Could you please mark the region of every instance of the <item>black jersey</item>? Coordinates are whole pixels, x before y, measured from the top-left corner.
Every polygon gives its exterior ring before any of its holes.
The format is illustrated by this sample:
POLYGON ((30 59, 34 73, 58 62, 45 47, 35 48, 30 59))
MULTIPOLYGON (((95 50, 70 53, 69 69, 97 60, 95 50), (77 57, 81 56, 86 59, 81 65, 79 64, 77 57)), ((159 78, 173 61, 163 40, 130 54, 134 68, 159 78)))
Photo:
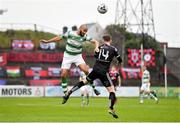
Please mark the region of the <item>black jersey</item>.
POLYGON ((119 62, 120 62, 121 64, 122 60, 119 54, 118 53, 117 47, 116 49, 114 46, 113 46, 106 44, 102 44, 104 45, 99 46, 99 52, 95 52, 95 55, 96 61, 94 66, 93 69, 103 72, 105 72, 106 73, 109 69, 111 63, 114 57, 116 57, 119 62))

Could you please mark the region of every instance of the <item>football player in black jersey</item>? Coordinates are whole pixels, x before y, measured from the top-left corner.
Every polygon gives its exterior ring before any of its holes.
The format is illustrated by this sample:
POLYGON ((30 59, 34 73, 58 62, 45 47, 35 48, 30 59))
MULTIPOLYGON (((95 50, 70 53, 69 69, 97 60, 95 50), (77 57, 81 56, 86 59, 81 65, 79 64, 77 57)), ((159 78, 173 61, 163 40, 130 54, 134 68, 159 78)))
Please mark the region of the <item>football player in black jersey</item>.
MULTIPOLYGON (((96 60, 95 64, 94 64, 92 72, 90 72, 86 78, 88 82, 93 83, 94 80, 96 79, 100 79, 102 83, 106 88, 109 93, 110 104, 108 112, 115 118, 118 118, 118 116, 115 112, 114 107, 114 105, 116 101, 115 88, 112 82, 108 72, 109 72, 109 68, 112 61, 115 56, 119 62, 120 63, 122 62, 122 58, 121 57, 118 53, 118 51, 115 47, 111 46, 111 41, 112 43, 111 36, 109 35, 104 35, 103 38, 104 42, 103 44, 99 46, 99 52, 95 52, 95 56, 96 60)), ((67 93, 63 98, 63 100, 62 104, 65 104, 67 101, 71 93, 75 91, 80 88, 80 87, 84 85, 84 82, 82 81, 80 82, 79 82, 69 91, 67 93)))

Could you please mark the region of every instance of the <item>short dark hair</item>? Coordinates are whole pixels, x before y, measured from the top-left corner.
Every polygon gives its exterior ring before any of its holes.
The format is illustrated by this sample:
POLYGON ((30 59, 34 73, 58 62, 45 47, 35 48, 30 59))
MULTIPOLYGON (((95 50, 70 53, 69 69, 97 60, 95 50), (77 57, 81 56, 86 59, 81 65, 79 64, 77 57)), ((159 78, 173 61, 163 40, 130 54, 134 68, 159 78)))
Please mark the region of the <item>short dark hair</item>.
POLYGON ((102 37, 104 41, 110 42, 109 41, 111 40, 111 36, 108 34, 104 34, 106 35, 102 35, 104 36, 102 37))
POLYGON ((81 29, 88 30, 88 29, 87 25, 83 24, 78 28, 81 29))

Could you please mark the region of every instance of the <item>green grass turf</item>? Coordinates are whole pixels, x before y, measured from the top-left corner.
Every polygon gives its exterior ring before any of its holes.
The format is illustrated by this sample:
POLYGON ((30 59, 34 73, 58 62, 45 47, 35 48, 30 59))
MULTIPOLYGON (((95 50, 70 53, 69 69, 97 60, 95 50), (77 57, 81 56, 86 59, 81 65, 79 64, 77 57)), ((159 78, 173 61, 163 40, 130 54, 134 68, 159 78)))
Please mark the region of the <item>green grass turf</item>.
POLYGON ((85 107, 81 107, 81 98, 72 98, 64 105, 61 104, 62 98, 0 98, 0 121, 3 122, 33 122, 125 122, 129 122, 133 121, 136 122, 156 122, 154 121, 163 122, 180 122, 180 101, 176 98, 164 98, 160 99, 160 104, 155 104, 154 100, 150 99, 146 99, 143 104, 139 104, 139 98, 118 98, 117 104, 115 108, 119 117, 118 119, 115 119, 109 114, 107 112, 109 102, 107 98, 90 98, 90 102, 89 106, 85 107))

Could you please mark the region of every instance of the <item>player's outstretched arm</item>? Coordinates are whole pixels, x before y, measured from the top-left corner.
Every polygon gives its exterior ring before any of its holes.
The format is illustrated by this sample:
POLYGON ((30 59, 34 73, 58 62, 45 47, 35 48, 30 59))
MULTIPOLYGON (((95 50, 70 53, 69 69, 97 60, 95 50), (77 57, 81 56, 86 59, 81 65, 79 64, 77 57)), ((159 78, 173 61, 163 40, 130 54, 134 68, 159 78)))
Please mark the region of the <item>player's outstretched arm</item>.
POLYGON ((99 42, 95 40, 92 40, 91 43, 93 43, 95 46, 95 52, 99 52, 99 42))
POLYGON ((119 62, 119 60, 117 64, 118 64, 118 84, 120 87, 122 82, 120 74, 120 70, 122 66, 122 60, 120 64, 119 62))
POLYGON ((120 55, 119 55, 116 57, 120 65, 122 63, 122 59, 120 55))
POLYGON ((118 79, 118 85, 121 86, 121 78, 119 74, 118 79))
POLYGON ((60 41, 63 39, 59 36, 57 36, 48 40, 43 40, 45 39, 40 40, 41 42, 46 43, 48 43, 60 41))

